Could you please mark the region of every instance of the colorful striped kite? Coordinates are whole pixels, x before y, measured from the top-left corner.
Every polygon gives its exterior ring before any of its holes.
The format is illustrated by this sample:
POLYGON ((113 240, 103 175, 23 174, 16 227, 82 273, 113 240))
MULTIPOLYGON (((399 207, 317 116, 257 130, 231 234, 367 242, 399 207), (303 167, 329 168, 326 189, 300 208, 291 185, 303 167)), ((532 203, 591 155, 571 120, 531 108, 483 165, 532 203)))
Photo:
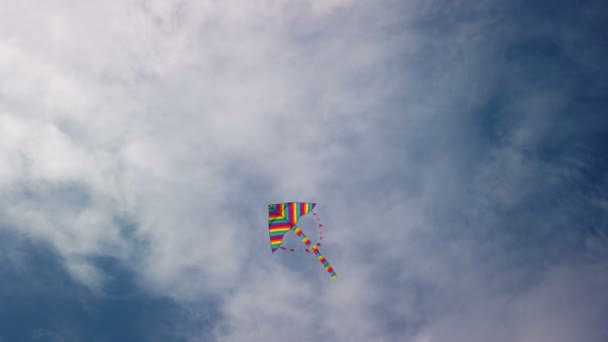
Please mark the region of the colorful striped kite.
POLYGON ((313 245, 309 239, 296 224, 299 218, 311 212, 316 204, 303 202, 288 202, 288 203, 269 204, 269 230, 271 249, 273 253, 278 249, 287 250, 293 252, 297 250, 315 254, 326 270, 335 279, 337 275, 329 263, 321 253, 318 248, 321 244, 323 237, 322 226, 316 213, 312 213, 317 221, 319 230, 319 242, 313 245), (285 234, 291 230, 301 239, 307 248, 303 249, 286 248, 281 246, 285 234))

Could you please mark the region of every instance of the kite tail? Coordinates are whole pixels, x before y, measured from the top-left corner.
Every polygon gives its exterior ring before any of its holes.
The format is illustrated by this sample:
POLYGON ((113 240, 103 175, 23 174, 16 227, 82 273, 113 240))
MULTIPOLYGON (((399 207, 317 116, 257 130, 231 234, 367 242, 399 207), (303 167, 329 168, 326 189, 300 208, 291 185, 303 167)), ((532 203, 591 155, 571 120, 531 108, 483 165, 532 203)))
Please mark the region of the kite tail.
POLYGON ((293 229, 297 236, 299 236, 304 244, 311 249, 318 259, 323 265, 326 270, 331 276, 334 280, 337 276, 337 275, 325 257, 321 254, 316 245, 311 246, 311 242, 309 238, 305 235, 299 227, 295 226, 294 225, 293 229))
POLYGON ((315 255, 316 255, 318 259, 323 265, 326 270, 331 276, 334 279, 338 276, 334 270, 327 260, 320 252, 316 246, 312 246, 312 250, 315 255))

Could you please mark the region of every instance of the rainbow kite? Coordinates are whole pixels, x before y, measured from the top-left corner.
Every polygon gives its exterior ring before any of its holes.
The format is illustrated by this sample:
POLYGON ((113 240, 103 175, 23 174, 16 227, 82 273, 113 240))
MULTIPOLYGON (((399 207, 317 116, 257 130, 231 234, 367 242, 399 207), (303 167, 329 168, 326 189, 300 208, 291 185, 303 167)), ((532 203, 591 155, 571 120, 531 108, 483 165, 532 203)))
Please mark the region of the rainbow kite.
POLYGON ((319 242, 311 246, 311 241, 296 224, 299 218, 311 212, 316 204, 303 202, 288 202, 288 203, 269 204, 269 231, 271 247, 273 253, 279 249, 293 252, 296 251, 304 251, 307 253, 313 252, 333 279, 337 277, 337 275, 329 263, 321 253, 318 248, 321 244, 323 237, 322 226, 316 213, 312 213, 317 221, 319 230, 319 242), (285 234, 291 230, 301 239, 307 248, 305 249, 286 248, 281 246, 285 234))

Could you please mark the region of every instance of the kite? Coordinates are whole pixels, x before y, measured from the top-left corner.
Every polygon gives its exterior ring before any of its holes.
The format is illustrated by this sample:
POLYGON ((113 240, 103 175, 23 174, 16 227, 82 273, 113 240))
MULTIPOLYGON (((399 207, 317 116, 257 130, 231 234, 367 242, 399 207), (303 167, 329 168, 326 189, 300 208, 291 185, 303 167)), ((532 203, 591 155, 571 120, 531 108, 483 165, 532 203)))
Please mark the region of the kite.
POLYGON ((323 238, 322 225, 316 213, 312 213, 318 223, 319 233, 319 242, 313 245, 310 240, 296 224, 299 218, 311 212, 317 203, 297 202, 288 202, 288 203, 269 204, 269 229, 270 241, 272 253, 279 249, 293 252, 296 251, 305 251, 307 254, 311 252, 316 255, 318 259, 323 265, 327 272, 335 279, 337 275, 327 260, 320 252, 318 247, 321 246, 321 241, 323 238), (286 248, 281 246, 285 234, 292 230, 301 240, 307 248, 305 249, 286 248))

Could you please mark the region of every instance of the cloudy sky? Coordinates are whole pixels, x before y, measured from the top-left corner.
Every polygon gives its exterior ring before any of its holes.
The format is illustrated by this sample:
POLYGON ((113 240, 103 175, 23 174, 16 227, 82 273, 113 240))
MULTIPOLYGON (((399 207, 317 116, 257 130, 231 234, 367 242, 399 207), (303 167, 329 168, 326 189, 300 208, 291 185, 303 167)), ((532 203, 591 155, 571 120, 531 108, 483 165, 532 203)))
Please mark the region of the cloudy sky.
POLYGON ((608 91, 608 7, 604 1, 369 1, 343 0, 189 1, 143 0, 93 2, 1 0, 0 9, 0 341, 230 341, 603 342, 608 340, 608 91), (327 231, 322 250, 339 274, 333 281, 311 254, 270 253, 267 228, 267 204, 288 201, 314 202, 327 231))

